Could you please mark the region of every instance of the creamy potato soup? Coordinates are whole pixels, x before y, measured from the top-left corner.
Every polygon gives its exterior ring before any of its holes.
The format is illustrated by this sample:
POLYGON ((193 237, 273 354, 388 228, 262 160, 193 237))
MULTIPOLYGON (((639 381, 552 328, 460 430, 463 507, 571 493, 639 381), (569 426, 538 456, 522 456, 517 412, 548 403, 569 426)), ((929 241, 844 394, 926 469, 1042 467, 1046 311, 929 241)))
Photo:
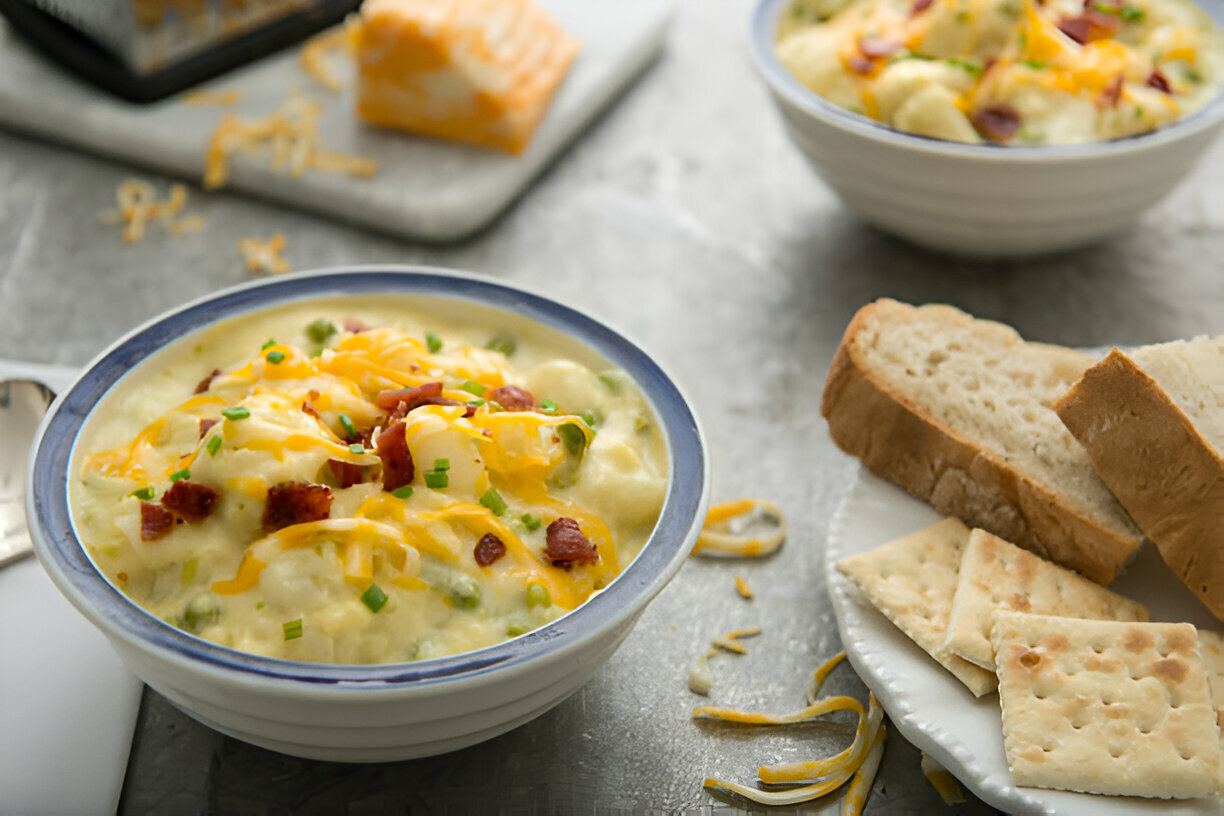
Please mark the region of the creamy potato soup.
POLYGON ((776 46, 777 57, 804 85, 833 103, 904 131, 950 141, 1032 145, 1080 143, 1112 139, 1153 130, 1201 107, 1218 92, 1221 75, 1221 39, 1208 14, 1186 0, 818 0, 794 0, 780 18, 776 46))
POLYGON ((100 569, 133 601, 174 626, 224 646, 272 657, 327 663, 385 663, 452 655, 519 636, 575 608, 614 579, 642 548, 659 516, 667 488, 668 460, 652 411, 629 378, 558 332, 485 307, 391 297, 296 304, 216 325, 158 354, 118 384, 93 413, 75 450, 71 497, 77 532, 100 569))

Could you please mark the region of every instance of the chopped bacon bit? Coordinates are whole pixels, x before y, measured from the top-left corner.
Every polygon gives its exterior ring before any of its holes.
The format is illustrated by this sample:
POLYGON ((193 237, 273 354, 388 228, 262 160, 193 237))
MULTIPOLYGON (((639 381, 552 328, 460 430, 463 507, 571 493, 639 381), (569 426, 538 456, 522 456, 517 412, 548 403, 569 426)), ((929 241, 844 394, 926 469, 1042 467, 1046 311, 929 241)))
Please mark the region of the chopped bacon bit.
POLYGON ((876 64, 869 59, 859 54, 854 54, 849 58, 848 63, 850 69, 859 74, 868 74, 872 72, 876 64))
POLYGON ((1086 10, 1080 16, 1063 18, 1057 25, 1058 29, 1079 44, 1085 44, 1091 41, 1109 38, 1118 32, 1123 24, 1120 17, 1102 12, 1093 7, 1086 10))
POLYGON ((490 565, 505 555, 506 547, 498 537, 490 533, 484 535, 477 543, 474 550, 474 558, 478 565, 484 567, 490 565))
POLYGON ((308 396, 309 400, 313 402, 321 397, 321 393, 314 389, 308 390, 308 396))
POLYGON ((1057 27, 1061 32, 1079 44, 1086 44, 1089 40, 1091 33, 1091 22, 1082 16, 1076 17, 1065 18, 1058 22, 1057 27))
POLYGON ((209 430, 220 421, 216 419, 207 419, 201 418, 199 422, 199 438, 202 440, 209 430))
POLYGON ((975 128, 983 137, 996 142, 1005 142, 1013 138, 1019 130, 1021 121, 1020 113, 1010 106, 1000 105, 984 108, 974 111, 969 118, 975 128))
POLYGON ((916 15, 927 9, 933 4, 934 0, 914 0, 911 10, 911 15, 916 15))
POLYGON ((212 513, 220 494, 212 488, 197 482, 181 479, 173 484, 162 497, 161 502, 163 506, 183 519, 192 522, 200 522, 212 513))
POLYGON ((352 318, 346 318, 344 321, 344 327, 345 331, 356 334, 366 331, 369 328, 362 322, 352 318))
POLYGON ((862 37, 859 41, 859 51, 868 58, 878 58, 887 57, 899 51, 904 45, 900 42, 892 39, 879 37, 862 37))
POLYGON ((561 517, 550 523, 546 531, 546 555, 554 566, 569 568, 574 564, 595 564, 599 559, 596 549, 581 531, 578 522, 568 517, 561 517))
POLYGON ((196 394, 200 394, 208 391, 213 380, 222 373, 220 369, 214 369, 212 372, 200 381, 195 388, 194 393, 196 394))
POLYGON ((1098 98, 1098 105, 1102 107, 1117 107, 1121 98, 1124 82, 1124 74, 1120 73, 1103 89, 1098 98))
POLYGON ((531 393, 524 389, 514 385, 504 385, 489 392, 485 395, 487 400, 496 402, 507 411, 532 411, 537 410, 538 406, 534 397, 531 393))
POLYGON ((382 461, 382 476, 383 490, 388 492, 410 484, 413 480, 415 473, 414 463, 406 441, 406 424, 401 420, 397 420, 386 427, 379 436, 376 453, 382 461))
POLYGON ((117 575, 117 578, 122 582, 128 582, 129 578, 128 574, 124 571, 120 571, 117 575))
POLYGON ((292 525, 328 519, 333 498, 332 491, 325 485, 300 482, 278 484, 269 489, 262 519, 263 533, 268 534, 292 525))
POLYGON ((426 383, 416 387, 393 390, 385 390, 378 393, 377 400, 378 406, 384 410, 396 410, 401 403, 405 403, 407 407, 404 414, 421 405, 428 404, 425 400, 440 398, 443 384, 439 381, 426 383))
POLYGON ((340 488, 344 489, 364 481, 364 469, 362 465, 329 458, 327 464, 331 472, 337 481, 340 488))
POLYGON ((141 503, 141 540, 146 542, 157 540, 168 534, 175 524, 175 517, 171 512, 157 504, 145 501, 141 503))
POLYGON ((320 415, 310 400, 302 402, 301 411, 317 419, 321 419, 320 415))
POLYGON ((1167 94, 1172 94, 1172 90, 1167 78, 1157 67, 1152 72, 1147 79, 1145 84, 1167 94))

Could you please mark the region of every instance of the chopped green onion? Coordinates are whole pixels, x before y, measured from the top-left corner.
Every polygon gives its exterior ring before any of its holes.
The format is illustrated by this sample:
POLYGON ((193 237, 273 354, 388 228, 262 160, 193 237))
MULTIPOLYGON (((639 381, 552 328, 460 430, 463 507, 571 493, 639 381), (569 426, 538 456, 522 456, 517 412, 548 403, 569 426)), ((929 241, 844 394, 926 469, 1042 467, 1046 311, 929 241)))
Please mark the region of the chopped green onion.
POLYGON ((130 495, 144 501, 151 500, 154 496, 154 490, 152 486, 146 486, 133 491, 130 495))
POLYGON ((982 72, 982 66, 976 63, 969 61, 953 58, 949 58, 944 61, 953 67, 957 67, 975 76, 982 72))
POLYGON ((1186 68, 1183 73, 1183 75, 1187 82, 1194 84, 1200 84, 1203 80, 1202 74, 1191 68, 1186 68))
POLYGON ((283 623, 283 633, 285 642, 302 637, 303 631, 303 627, 302 618, 283 623))
POLYGON ((526 594, 526 601, 528 608, 539 606, 546 608, 550 607, 552 603, 550 594, 546 587, 538 583, 531 583, 527 585, 526 594))
POLYGON ((357 432, 355 427, 350 418, 346 414, 342 413, 339 416, 339 421, 345 433, 350 437, 357 436, 357 432))
POLYGON ((254 608, 258 611, 263 609, 266 607, 266 603, 262 601, 257 601, 254 608))
POLYGON ((473 407, 479 407, 485 404, 485 400, 478 398, 467 401, 467 405, 473 407))
POLYGON ((209 441, 206 446, 206 449, 210 456, 215 456, 223 444, 221 436, 215 434, 209 441))
POLYGON ((1047 67, 1047 63, 1044 61, 1033 59, 1027 59, 1022 61, 1022 64, 1034 70, 1042 70, 1047 67))
POLYGON ((547 413, 555 413, 558 407, 556 401, 546 398, 540 400, 540 404, 542 412, 547 413))
POLYGON ((505 410, 501 404, 494 400, 488 400, 487 404, 491 413, 499 412, 505 410))
POLYGON ((461 385, 461 389, 478 397, 483 397, 486 389, 485 386, 477 382, 469 380, 465 382, 461 385))
POLYGON ((557 428, 557 434, 561 439, 568 453, 572 456, 578 457, 584 453, 586 444, 586 436, 582 429, 577 425, 572 423, 566 423, 557 428))
POLYGON ((408 499, 413 493, 413 488, 409 485, 405 485, 390 491, 392 496, 402 499, 408 499))
POLYGON ((517 344, 515 338, 505 335, 498 335, 490 340, 486 345, 486 349, 499 352, 508 357, 514 354, 516 350, 517 344))
POLYGON ((237 406, 223 409, 220 414, 225 418, 231 420, 242 420, 250 417, 250 410, 243 406, 237 406))
POLYGON ((1125 6, 1121 10, 1120 15, 1123 20, 1127 22, 1138 22, 1144 20, 1145 14, 1143 10, 1135 7, 1125 6))
POLYGON ((376 613, 384 607, 389 597, 375 584, 371 584, 361 596, 361 601, 371 612, 376 613))
POLYGON ((261 347, 261 351, 265 350, 275 345, 276 345, 276 340, 271 338, 265 342, 261 347))
POLYGON ((474 609, 479 605, 481 598, 481 588, 471 577, 461 576, 451 587, 450 594, 453 602, 461 608, 474 609))
POLYGON ((529 513, 521 515, 520 520, 528 530, 534 531, 540 528, 542 523, 539 518, 529 513))
POLYGON ((433 332, 426 332, 425 337, 427 347, 430 353, 438 353, 443 347, 443 343, 440 337, 433 332))
POLYGON ((329 320, 322 318, 318 318, 310 323, 306 328, 306 334, 309 339, 316 343, 321 344, 325 343, 334 335, 338 332, 336 325, 329 320))
POLYGON ((310 352, 310 357, 315 358, 320 357, 323 353, 324 350, 323 347, 313 347, 310 352))
POLYGON ((183 585, 189 584, 195 577, 198 567, 198 558, 193 558, 183 564, 181 569, 180 578, 183 585))
POLYGON ((266 358, 267 362, 274 365, 279 364, 285 360, 286 356, 283 352, 277 351, 267 353, 266 358))
POLYGON ((182 480, 186 480, 190 479, 190 470, 185 468, 171 474, 170 479, 172 483, 182 480))
POLYGON ((1144 110, 1141 106, 1136 106, 1134 109, 1134 114, 1135 118, 1140 118, 1143 116, 1144 110))
POLYGON ((499 516, 503 515, 507 508, 506 503, 495 488, 489 487, 479 499, 480 504, 490 510, 495 516, 499 516))
POLYGON ((448 474, 444 471, 426 471, 425 476, 425 481, 428 488, 435 489, 447 488, 449 484, 448 474))
POLYGON ((591 413, 586 412, 582 412, 576 415, 583 420, 589 427, 594 427, 596 421, 594 417, 591 413))
POLYGON ((450 463, 448 458, 437 458, 435 460, 433 470, 438 471, 448 471, 450 468, 450 463))
POLYGON ((349 444, 349 449, 352 453, 357 454, 364 454, 366 451, 364 445, 361 443, 355 443, 350 445, 349 444))

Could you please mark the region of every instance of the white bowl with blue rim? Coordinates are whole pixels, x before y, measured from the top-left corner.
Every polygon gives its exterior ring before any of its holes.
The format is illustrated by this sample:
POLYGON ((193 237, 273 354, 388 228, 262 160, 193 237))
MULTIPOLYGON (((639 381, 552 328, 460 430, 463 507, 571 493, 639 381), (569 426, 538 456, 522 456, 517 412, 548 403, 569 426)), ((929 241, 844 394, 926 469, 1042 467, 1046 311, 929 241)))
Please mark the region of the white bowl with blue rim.
MULTIPOLYGON (((830 103, 803 85, 777 59, 774 48, 778 17, 787 10, 788 0, 759 0, 750 22, 750 50, 757 69, 766 82, 788 132, 820 178, 863 220, 915 244, 959 255, 983 257, 1021 257, 1065 250, 1096 242, 1133 223, 1145 211, 1162 200, 1195 168, 1224 123, 1224 96, 1156 131, 1109 141, 1078 145, 1012 146, 955 143, 903 132, 830 103)), ((1218 26, 1224 23, 1223 0, 1199 0, 1218 26)))
POLYGON ((316 759, 358 762, 389 761, 443 753, 483 741, 535 718, 580 688, 615 650, 649 602, 681 567, 699 532, 707 504, 708 462, 696 416, 676 386, 651 357, 606 325, 545 297, 481 277, 432 268, 354 267, 274 277, 222 291, 160 316, 127 334, 100 355, 56 401, 40 427, 27 482, 27 513, 38 557, 57 587, 107 638, 136 675, 190 716, 230 736, 279 752, 316 759), (148 613, 117 589, 96 567, 75 532, 67 488, 80 431, 105 395, 160 348, 214 323, 291 302, 379 293, 451 299, 505 310, 561 331, 634 379, 659 420, 669 458, 669 488, 659 521, 641 552, 607 588, 561 618, 513 640, 451 657, 383 665, 328 665, 267 658, 216 645, 174 627, 148 613))

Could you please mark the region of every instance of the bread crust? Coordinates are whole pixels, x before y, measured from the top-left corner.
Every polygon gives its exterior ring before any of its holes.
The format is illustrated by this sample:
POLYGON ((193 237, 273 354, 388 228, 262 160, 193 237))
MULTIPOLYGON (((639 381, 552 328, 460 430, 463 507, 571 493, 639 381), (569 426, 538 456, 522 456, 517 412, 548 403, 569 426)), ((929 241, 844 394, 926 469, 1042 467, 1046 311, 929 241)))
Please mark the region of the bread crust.
POLYGON ((1198 596, 1217 618, 1224 620, 1224 464, 1215 448, 1201 436, 1193 423, 1154 379, 1116 348, 1105 359, 1091 368, 1054 407, 1068 429, 1086 448, 1098 474, 1156 546, 1167 565, 1198 596))
MULTIPOLYGON (((856 341, 877 310, 898 305, 887 300, 865 305, 849 323, 826 378, 821 407, 833 440, 845 452, 860 459, 869 471, 896 484, 944 514, 956 516, 971 526, 979 527, 1102 584, 1111 582, 1142 541, 1138 533, 1127 537, 1105 527, 1068 504, 1052 487, 1040 483, 996 453, 954 428, 924 413, 912 400, 869 369, 859 354, 856 341)), ((951 307, 941 307, 959 316, 964 315, 951 307)), ((1084 357, 1085 368, 1092 360, 1084 357)))

